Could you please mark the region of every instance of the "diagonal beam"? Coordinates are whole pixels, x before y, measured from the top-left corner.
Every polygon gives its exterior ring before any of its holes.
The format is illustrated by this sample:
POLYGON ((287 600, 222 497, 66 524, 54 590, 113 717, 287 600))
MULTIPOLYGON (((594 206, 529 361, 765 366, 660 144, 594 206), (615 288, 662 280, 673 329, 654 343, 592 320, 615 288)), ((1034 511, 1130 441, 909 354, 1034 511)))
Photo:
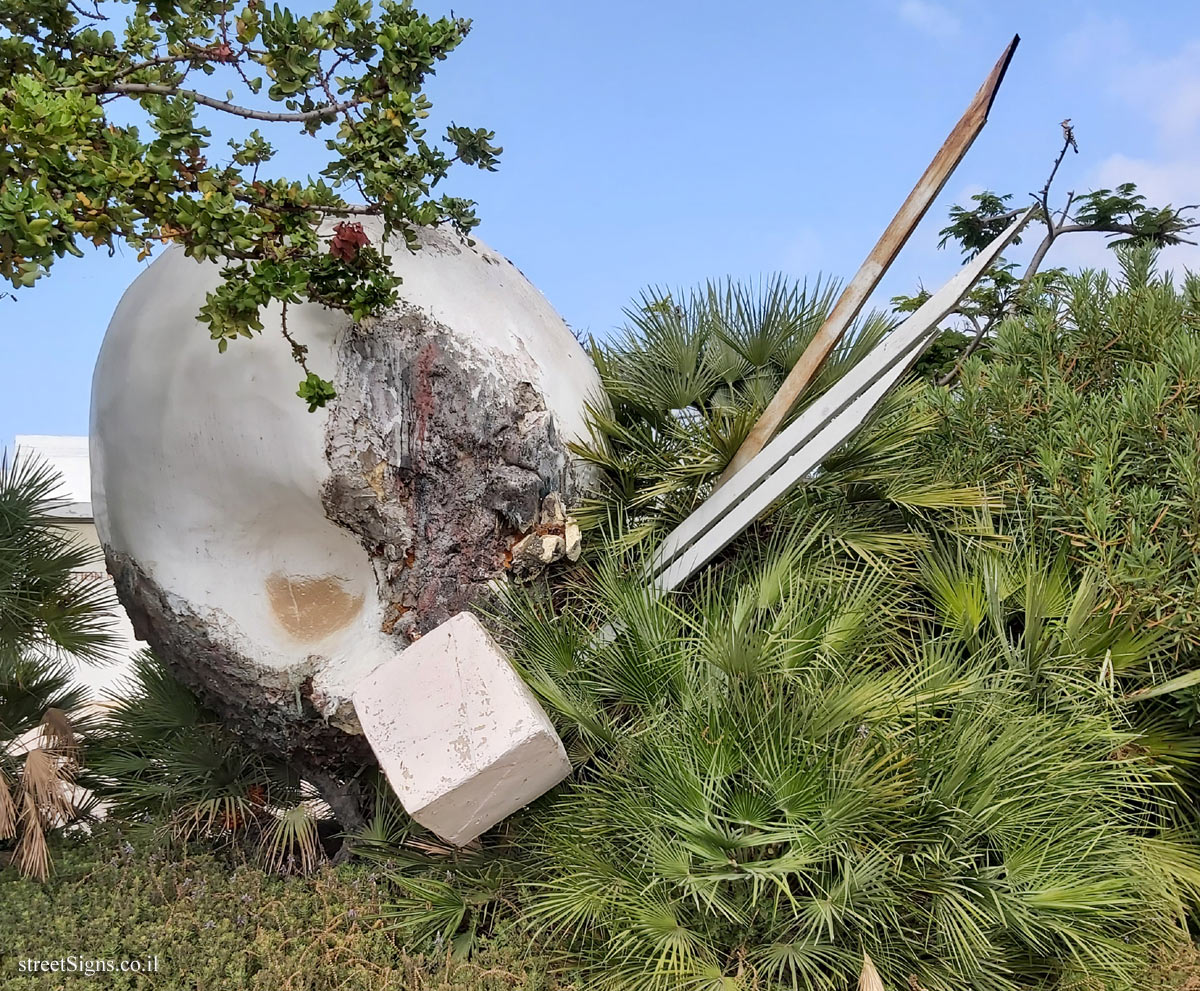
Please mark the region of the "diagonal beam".
POLYGON ((988 246, 762 450, 724 486, 717 490, 660 544, 650 568, 650 576, 661 590, 668 591, 684 582, 763 513, 851 435, 903 375, 937 333, 940 324, 1003 251, 1033 214, 1030 208, 988 246))
POLYGON ((967 109, 854 277, 842 293, 831 312, 793 368, 718 480, 718 489, 757 455, 774 435, 828 355, 853 321, 985 124, 998 89, 1020 39, 1014 36, 967 109))

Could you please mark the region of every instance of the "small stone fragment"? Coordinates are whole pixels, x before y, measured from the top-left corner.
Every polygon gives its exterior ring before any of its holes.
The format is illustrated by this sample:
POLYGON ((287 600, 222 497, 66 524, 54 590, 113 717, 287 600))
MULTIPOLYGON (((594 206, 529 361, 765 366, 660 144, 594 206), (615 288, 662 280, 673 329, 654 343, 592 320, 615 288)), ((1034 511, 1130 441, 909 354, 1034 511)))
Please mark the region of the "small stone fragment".
POLYGON ((568 521, 565 525, 564 541, 565 549, 565 556, 568 561, 574 562, 578 560, 581 554, 582 535, 580 527, 573 521, 568 521))
POLYGON ((542 507, 541 524, 546 527, 562 527, 566 521, 566 513, 564 504, 560 493, 556 491, 548 494, 543 501, 542 507))

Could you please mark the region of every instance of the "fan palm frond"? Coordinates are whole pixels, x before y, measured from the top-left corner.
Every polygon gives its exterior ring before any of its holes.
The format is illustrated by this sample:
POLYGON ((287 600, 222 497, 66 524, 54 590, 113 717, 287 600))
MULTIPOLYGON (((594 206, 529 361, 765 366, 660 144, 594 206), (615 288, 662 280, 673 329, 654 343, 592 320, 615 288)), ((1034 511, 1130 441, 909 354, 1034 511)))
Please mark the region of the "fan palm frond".
POLYGON ((96 723, 85 711, 88 694, 74 679, 74 663, 109 660, 114 640, 110 619, 111 597, 104 577, 84 572, 97 566, 98 553, 67 533, 54 515, 64 502, 57 495, 62 480, 48 464, 22 457, 12 460, 0 457, 0 840, 15 840, 13 862, 26 875, 45 880, 50 868, 48 836, 85 814, 84 793, 75 785, 96 723))
POLYGON ((526 589, 503 616, 512 654, 565 737, 577 762, 575 777, 516 817, 470 870, 407 861, 397 869, 408 895, 392 909, 428 941, 464 936, 479 922, 473 898, 493 909, 511 896, 534 932, 567 942, 589 987, 616 989, 720 986, 841 991, 861 979, 864 949, 886 987, 996 987, 1009 991, 1049 985, 1068 970, 1113 983, 1136 982, 1158 941, 1170 939, 1200 867, 1193 836, 1179 829, 1159 770, 1125 723, 1115 694, 1097 690, 1094 667, 1105 632, 1092 587, 1060 569, 1057 557, 1014 541, 932 542, 920 570, 904 571, 831 561, 822 534, 805 543, 777 535, 765 547, 743 548, 678 594, 650 595, 628 559, 616 553, 600 557, 552 602, 526 589), (591 634, 602 618, 611 625, 604 637, 591 634), (487 863, 486 884, 472 871, 487 863))
POLYGON ((286 762, 252 748, 224 724, 148 650, 135 657, 131 672, 107 707, 98 743, 89 761, 90 783, 109 804, 109 814, 133 824, 166 824, 177 837, 243 838, 256 843, 270 869, 311 871, 321 856, 316 823, 321 814, 309 797, 297 772, 286 762))
POLYGON ((114 640, 110 619, 111 593, 104 577, 92 574, 100 554, 67 533, 53 514, 64 502, 56 495, 62 479, 50 465, 31 458, 0 456, 0 651, 20 652, 23 656, 50 659, 64 657, 97 663, 110 659, 114 640))

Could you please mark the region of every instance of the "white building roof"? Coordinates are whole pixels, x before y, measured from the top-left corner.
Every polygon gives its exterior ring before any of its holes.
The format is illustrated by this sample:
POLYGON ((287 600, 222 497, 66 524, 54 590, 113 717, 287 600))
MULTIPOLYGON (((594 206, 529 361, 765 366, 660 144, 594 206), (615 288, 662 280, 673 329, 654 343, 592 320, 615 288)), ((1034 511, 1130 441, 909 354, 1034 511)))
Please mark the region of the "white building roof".
POLYGON ((32 457, 51 464, 61 475, 64 483, 55 495, 64 500, 66 505, 57 510, 54 515, 61 518, 82 521, 92 519, 90 472, 88 441, 87 436, 17 435, 15 441, 17 455, 23 457, 32 457))

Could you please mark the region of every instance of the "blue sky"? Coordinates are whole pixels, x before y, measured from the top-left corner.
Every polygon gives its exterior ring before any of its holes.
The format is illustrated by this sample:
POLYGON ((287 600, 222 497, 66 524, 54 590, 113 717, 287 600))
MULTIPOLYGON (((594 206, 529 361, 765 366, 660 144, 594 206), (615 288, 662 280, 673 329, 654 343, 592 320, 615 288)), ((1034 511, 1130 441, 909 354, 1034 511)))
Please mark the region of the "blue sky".
MULTIPOLYGON (((1073 118, 1081 152, 1066 161, 1056 186, 1060 195, 1133 179, 1157 202, 1200 203, 1200 6, 1193 0, 1161 0, 1157 3, 885 0, 817 4, 771 0, 608 0, 604 3, 461 0, 454 12, 474 18, 476 28, 429 86, 438 121, 493 127, 505 149, 500 172, 453 175, 446 190, 479 200, 480 235, 516 263, 574 327, 602 335, 622 323, 622 308, 645 285, 686 286, 721 275, 852 275, 1013 33, 1023 38, 986 128, 887 278, 876 300, 949 277, 958 257, 935 247, 948 206, 986 187, 1022 195, 1041 186, 1060 142, 1059 120, 1073 118)), ((0 364, 7 382, 0 394, 0 446, 19 433, 84 434, 92 366, 110 314, 140 265, 128 251, 67 260, 15 302, 0 300, 0 364)), ((1103 264, 1103 238, 1076 237, 1055 247, 1050 264, 1103 264)), ((287 144, 287 168, 301 173, 320 169, 319 145, 298 140, 287 144)), ((1200 250, 1184 246, 1167 253, 1167 266, 1200 268, 1200 250)))

